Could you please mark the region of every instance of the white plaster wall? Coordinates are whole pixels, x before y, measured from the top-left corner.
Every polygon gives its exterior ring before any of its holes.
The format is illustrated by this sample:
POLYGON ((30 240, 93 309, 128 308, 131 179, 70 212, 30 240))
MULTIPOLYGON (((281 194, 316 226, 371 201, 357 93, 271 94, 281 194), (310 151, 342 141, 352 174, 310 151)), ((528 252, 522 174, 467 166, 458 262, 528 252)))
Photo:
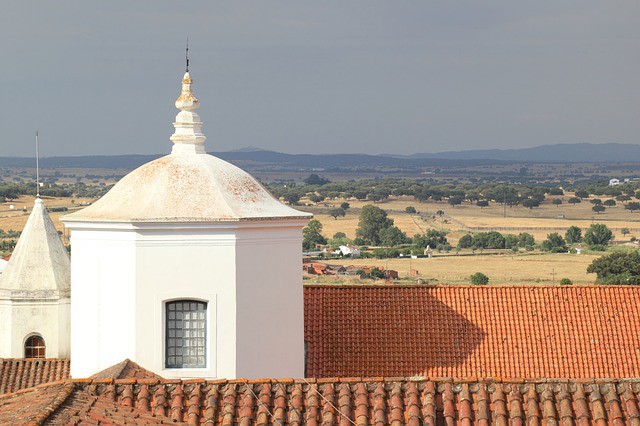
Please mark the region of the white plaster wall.
POLYGON ((56 301, 4 301, 0 305, 0 316, 3 320, 0 326, 0 357, 15 358, 24 358, 24 343, 29 336, 37 334, 43 337, 46 343, 46 358, 60 358, 69 356, 69 330, 61 330, 61 320, 68 316, 69 303, 67 299, 60 302, 56 301))
POLYGON ((0 300, 0 358, 11 358, 11 327, 12 323, 11 316, 11 302, 7 300, 0 300))
POLYGON ((304 329, 301 254, 302 240, 301 229, 303 224, 288 223, 276 228, 239 229, 236 253, 237 285, 237 377, 248 378, 275 377, 304 377, 304 329))
POLYGON ((134 358, 135 350, 135 234, 134 230, 72 228, 71 237, 72 255, 71 282, 71 375, 76 378, 87 377, 127 358, 134 358))
POLYGON ((301 229, 307 221, 291 220, 286 222, 256 221, 239 223, 179 224, 163 223, 142 225, 71 223, 72 260, 71 281, 71 376, 77 378, 86 377, 128 358, 166 378, 302 377, 304 370, 303 302, 301 268, 301 229), (207 301, 209 318, 207 365, 204 369, 164 369, 164 302, 176 299, 194 299, 207 301))
POLYGON ((59 341, 57 358, 70 358, 71 354, 70 332, 71 300, 69 299, 63 299, 58 302, 58 343, 59 341))
POLYGON ((223 225, 219 227, 171 228, 160 230, 140 230, 137 246, 137 348, 135 360, 141 365, 167 378, 181 378, 200 377, 209 378, 235 376, 235 319, 236 314, 235 285, 235 230, 223 225), (207 302, 208 309, 207 352, 206 369, 167 369, 164 364, 165 342, 165 312, 164 303, 175 299, 195 299, 207 302))

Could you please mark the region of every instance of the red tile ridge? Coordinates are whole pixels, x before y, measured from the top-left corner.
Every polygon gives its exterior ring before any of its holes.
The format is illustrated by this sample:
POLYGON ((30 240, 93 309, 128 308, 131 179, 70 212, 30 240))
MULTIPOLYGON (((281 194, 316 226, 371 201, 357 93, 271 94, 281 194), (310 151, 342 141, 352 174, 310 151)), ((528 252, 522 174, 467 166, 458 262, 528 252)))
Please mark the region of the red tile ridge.
POLYGON ((117 384, 133 384, 137 383, 137 379, 133 378, 126 378, 122 379, 114 379, 114 383, 117 384))
POLYGON ((202 378, 193 378, 189 379, 183 379, 182 382, 184 384, 201 384, 206 383, 206 379, 202 378))

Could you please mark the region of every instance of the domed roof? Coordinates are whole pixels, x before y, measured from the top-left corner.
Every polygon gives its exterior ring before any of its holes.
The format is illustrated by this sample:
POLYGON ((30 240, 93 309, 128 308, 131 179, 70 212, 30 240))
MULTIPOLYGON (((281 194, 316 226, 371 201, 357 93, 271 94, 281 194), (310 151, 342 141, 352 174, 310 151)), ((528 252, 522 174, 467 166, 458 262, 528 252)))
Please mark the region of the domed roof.
POLYGON ((204 145, 205 137, 200 131, 202 124, 196 110, 199 106, 199 102, 192 92, 192 79, 187 71, 182 79, 182 91, 175 104, 180 111, 174 124, 175 132, 171 137, 174 144, 171 154, 141 166, 123 178, 106 194, 92 205, 80 211, 63 217, 64 222, 90 221, 95 222, 205 222, 292 219, 309 219, 313 214, 298 211, 282 203, 271 195, 256 179, 237 167, 205 152, 204 145))
POLYGON ((65 216, 64 221, 164 222, 171 221, 181 222, 198 221, 210 222, 266 219, 309 218, 311 214, 295 210, 277 200, 254 178, 234 165, 208 154, 171 154, 146 164, 130 173, 117 183, 110 191, 92 205, 78 212, 65 216))

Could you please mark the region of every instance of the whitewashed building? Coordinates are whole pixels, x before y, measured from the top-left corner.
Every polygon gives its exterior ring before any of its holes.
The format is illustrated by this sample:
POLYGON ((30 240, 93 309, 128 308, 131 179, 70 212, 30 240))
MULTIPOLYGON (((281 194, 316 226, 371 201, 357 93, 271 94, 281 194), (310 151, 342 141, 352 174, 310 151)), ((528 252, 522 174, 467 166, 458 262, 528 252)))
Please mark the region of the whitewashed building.
POLYGON ((66 227, 71 230, 72 261, 71 270, 71 376, 86 377, 128 358, 166 378, 183 377, 302 377, 304 373, 303 297, 301 270, 301 230, 311 216, 282 204, 246 172, 205 152, 200 116, 195 112, 200 103, 192 92, 192 80, 187 68, 176 107, 180 110, 176 118, 171 154, 144 165, 127 175, 93 205, 63 218, 66 227))
POLYGON ((69 256, 51 220, 41 199, 37 198, 32 211, 9 261, 0 277, 0 358, 30 358, 35 357, 64 358, 70 355, 70 345, 69 336, 70 284, 69 280, 70 266, 69 256))
POLYGON ((350 245, 342 245, 338 247, 343 256, 358 257, 361 255, 361 251, 357 247, 350 245))

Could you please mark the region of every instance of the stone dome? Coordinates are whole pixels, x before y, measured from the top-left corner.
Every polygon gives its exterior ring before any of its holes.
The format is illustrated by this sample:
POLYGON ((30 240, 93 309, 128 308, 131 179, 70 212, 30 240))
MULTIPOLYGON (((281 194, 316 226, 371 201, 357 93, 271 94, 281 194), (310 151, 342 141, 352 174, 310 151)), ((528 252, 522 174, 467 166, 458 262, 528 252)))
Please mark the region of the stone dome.
POLYGON ((195 111, 200 105, 192 90, 192 79, 187 71, 182 80, 182 91, 176 103, 179 112, 174 123, 175 133, 170 137, 174 144, 171 154, 141 166, 123 178, 106 194, 92 205, 82 210, 64 217, 63 222, 206 222, 293 219, 309 219, 313 214, 298 211, 282 203, 271 195, 257 180, 239 168, 204 151, 205 136, 201 132, 202 122, 195 111))
POLYGON ((64 221, 164 222, 172 221, 179 222, 199 221, 203 222, 298 218, 303 219, 311 218, 311 214, 295 210, 275 199, 256 179, 237 167, 212 155, 204 154, 180 154, 173 153, 142 166, 130 173, 121 180, 106 194, 92 205, 78 212, 65 216, 64 221))

